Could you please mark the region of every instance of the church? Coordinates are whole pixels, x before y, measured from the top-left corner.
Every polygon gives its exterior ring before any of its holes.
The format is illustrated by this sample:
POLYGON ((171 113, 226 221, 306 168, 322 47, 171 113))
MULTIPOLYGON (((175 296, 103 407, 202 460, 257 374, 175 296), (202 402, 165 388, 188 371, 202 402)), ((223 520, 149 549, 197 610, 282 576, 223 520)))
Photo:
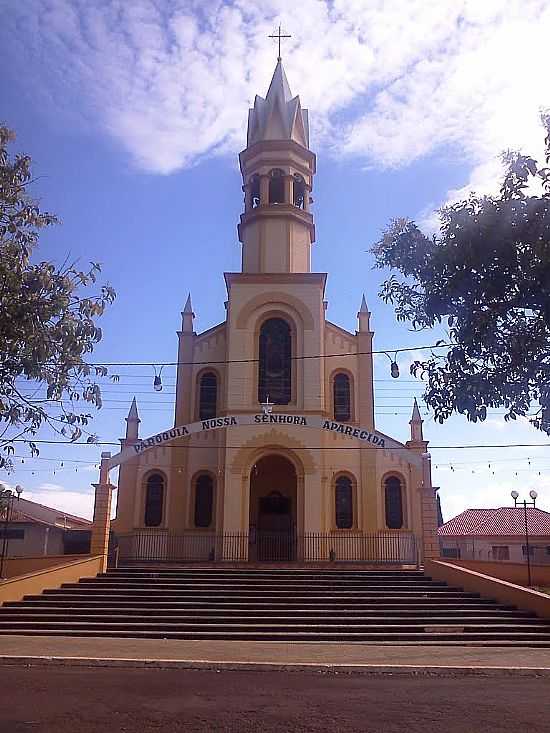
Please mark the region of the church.
POLYGON ((311 271, 311 256, 316 234, 311 205, 317 157, 310 149, 308 112, 291 92, 280 57, 265 98, 257 96, 248 115, 247 145, 239 157, 245 203, 237 229, 242 248, 242 271, 224 273, 227 291, 226 320, 201 333, 195 333, 191 296, 186 301, 179 330, 174 425, 161 434, 142 437, 137 403, 132 402, 119 455, 103 457, 107 471, 119 466, 116 518, 111 523, 123 560, 270 562, 347 562, 410 564, 438 556, 436 490, 432 487, 430 462, 418 407, 415 402, 404 443, 375 430, 372 323, 365 296, 358 298, 357 330, 353 333, 330 321, 325 298, 326 274, 311 271))

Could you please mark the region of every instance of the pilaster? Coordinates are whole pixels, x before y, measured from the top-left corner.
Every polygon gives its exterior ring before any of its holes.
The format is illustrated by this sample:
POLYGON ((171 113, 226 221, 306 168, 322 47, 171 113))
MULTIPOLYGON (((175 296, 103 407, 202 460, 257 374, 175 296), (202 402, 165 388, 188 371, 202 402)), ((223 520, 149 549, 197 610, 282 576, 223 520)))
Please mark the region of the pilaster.
POLYGON ((427 453, 422 454, 422 484, 419 490, 421 497, 422 531, 422 554, 424 561, 428 559, 437 559, 440 555, 439 543, 437 529, 438 529, 437 514, 437 500, 436 496, 437 488, 432 487, 431 472, 431 456, 427 453))
POLYGON ((94 511, 91 538, 90 553, 94 556, 101 556, 100 572, 105 572, 107 568, 109 542, 110 522, 112 491, 115 487, 109 483, 109 475, 108 461, 111 455, 109 452, 102 453, 100 468, 100 481, 96 484, 92 484, 95 489, 94 511))

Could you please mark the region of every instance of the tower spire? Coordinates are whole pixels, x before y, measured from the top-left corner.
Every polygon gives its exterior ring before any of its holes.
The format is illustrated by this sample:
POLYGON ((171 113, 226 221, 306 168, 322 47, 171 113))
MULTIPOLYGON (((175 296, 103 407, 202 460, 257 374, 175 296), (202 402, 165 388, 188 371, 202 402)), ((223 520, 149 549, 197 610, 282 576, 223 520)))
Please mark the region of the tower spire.
POLYGON ((411 419, 409 422, 411 430, 411 441, 416 442, 421 442, 424 440, 423 435, 423 427, 422 429, 423 422, 420 413, 416 397, 414 399, 412 414, 411 419))
POLYGON ((309 149, 308 111, 302 108, 299 97, 292 94, 282 63, 279 57, 265 98, 256 96, 248 115, 247 146, 239 155, 240 166, 243 179, 244 209, 238 228, 239 239, 242 244, 242 273, 305 273, 311 271, 311 246, 316 239, 313 217, 309 210, 315 170, 315 156, 309 149))
POLYGON ((193 332, 193 321, 195 317, 192 306, 191 301, 191 296, 189 292, 182 314, 182 332, 193 332))
POLYGON ((357 315, 359 323, 359 331, 370 331, 370 312, 369 312, 365 296, 363 293, 359 311, 357 315))
POLYGON ((126 419, 127 424, 126 429, 126 440, 134 440, 138 438, 139 430, 139 423, 141 422, 139 417, 136 399, 134 395, 127 418, 126 419))

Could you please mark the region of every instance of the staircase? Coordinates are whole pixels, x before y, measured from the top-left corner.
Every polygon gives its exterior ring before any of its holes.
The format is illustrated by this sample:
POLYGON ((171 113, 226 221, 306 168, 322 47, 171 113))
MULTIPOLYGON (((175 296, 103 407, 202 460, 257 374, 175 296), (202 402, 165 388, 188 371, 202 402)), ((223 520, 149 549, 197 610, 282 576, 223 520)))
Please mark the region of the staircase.
POLYGON ((214 640, 361 642, 375 644, 514 646, 550 647, 550 623, 531 614, 434 581, 419 571, 314 569, 242 569, 166 567, 124 567, 29 597, 19 602, 8 602, 0 607, 0 634, 214 640))

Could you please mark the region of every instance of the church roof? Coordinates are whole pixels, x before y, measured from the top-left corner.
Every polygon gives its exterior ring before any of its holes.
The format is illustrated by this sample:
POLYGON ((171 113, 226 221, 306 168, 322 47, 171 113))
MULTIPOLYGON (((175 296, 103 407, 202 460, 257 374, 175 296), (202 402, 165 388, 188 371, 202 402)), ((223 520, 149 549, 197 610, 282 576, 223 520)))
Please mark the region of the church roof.
POLYGON ((309 134, 308 111, 301 108, 299 96, 293 97, 281 60, 279 59, 275 68, 271 82, 265 99, 257 95, 254 102, 254 107, 249 110, 247 141, 248 146, 261 141, 272 140, 292 140, 304 146, 309 148, 309 134))

